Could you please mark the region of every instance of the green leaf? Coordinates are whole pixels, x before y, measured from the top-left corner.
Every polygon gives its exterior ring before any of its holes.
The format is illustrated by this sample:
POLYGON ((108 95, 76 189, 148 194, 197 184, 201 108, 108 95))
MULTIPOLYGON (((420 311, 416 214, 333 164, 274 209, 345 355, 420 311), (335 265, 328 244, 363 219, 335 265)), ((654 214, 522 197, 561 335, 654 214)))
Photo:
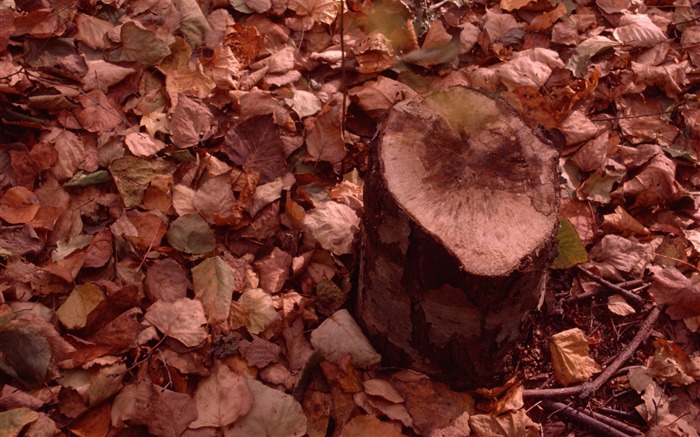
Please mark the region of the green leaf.
POLYGON ((560 225, 557 237, 558 244, 557 249, 557 255, 553 262, 551 267, 557 269, 566 269, 588 261, 588 255, 575 228, 567 218, 560 219, 560 225))
POLYGON ((82 187, 99 184, 110 181, 112 178, 108 171, 104 170, 100 170, 90 173, 86 173, 80 172, 73 176, 69 181, 64 184, 64 187, 82 187))

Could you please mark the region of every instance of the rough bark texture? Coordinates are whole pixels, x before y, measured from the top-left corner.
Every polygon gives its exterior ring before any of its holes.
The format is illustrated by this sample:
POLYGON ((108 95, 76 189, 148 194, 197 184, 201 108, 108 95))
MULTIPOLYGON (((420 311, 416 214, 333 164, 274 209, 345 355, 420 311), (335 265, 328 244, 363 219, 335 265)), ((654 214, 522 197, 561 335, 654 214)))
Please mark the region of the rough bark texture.
POLYGON ((371 152, 369 173, 366 181, 363 248, 364 252, 356 316, 388 364, 404 365, 431 374, 461 389, 499 383, 503 375, 502 363, 521 333, 522 320, 537 305, 558 222, 558 200, 557 151, 552 145, 532 131, 505 102, 462 86, 397 103, 387 114, 371 152))

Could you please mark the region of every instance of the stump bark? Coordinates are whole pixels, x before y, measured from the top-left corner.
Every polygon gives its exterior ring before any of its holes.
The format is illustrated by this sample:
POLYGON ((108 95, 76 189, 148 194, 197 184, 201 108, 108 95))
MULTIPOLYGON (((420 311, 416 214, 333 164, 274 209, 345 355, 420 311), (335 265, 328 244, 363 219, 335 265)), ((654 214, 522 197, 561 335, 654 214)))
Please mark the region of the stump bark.
POLYGON ((357 306, 357 318, 388 364, 406 366, 425 372, 458 388, 482 387, 502 383, 506 358, 521 334, 523 321, 538 303, 558 224, 558 153, 554 146, 526 125, 505 101, 465 87, 457 87, 410 99, 393 106, 382 122, 370 154, 369 170, 365 187, 365 215, 363 221, 363 256, 357 306))

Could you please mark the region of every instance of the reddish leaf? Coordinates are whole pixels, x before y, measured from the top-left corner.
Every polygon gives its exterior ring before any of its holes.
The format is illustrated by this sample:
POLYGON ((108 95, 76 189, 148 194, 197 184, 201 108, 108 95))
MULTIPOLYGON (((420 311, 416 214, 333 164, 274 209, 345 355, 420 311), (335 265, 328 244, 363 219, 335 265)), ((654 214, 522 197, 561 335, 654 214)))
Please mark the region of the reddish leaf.
POLYGON ((283 145, 280 139, 280 132, 278 127, 271 116, 255 116, 231 128, 226 135, 221 149, 235 164, 251 168, 260 173, 260 183, 266 183, 271 181, 282 174, 286 166, 283 145))

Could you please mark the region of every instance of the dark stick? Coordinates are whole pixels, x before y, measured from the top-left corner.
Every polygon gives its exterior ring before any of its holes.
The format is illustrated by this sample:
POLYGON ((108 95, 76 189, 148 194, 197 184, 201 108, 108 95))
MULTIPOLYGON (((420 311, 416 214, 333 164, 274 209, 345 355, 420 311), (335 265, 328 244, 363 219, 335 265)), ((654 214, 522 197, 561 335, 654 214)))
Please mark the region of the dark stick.
POLYGON ((576 266, 576 270, 580 272, 602 285, 614 291, 623 295, 639 304, 644 302, 643 298, 609 281, 587 270, 580 266, 576 266))
POLYGON ((627 437, 640 435, 639 431, 635 430, 636 432, 632 434, 629 434, 607 424, 595 418, 568 406, 564 403, 547 400, 543 400, 541 404, 544 408, 553 412, 553 413, 563 417, 581 425, 585 426, 594 431, 603 435, 611 437, 627 437))

